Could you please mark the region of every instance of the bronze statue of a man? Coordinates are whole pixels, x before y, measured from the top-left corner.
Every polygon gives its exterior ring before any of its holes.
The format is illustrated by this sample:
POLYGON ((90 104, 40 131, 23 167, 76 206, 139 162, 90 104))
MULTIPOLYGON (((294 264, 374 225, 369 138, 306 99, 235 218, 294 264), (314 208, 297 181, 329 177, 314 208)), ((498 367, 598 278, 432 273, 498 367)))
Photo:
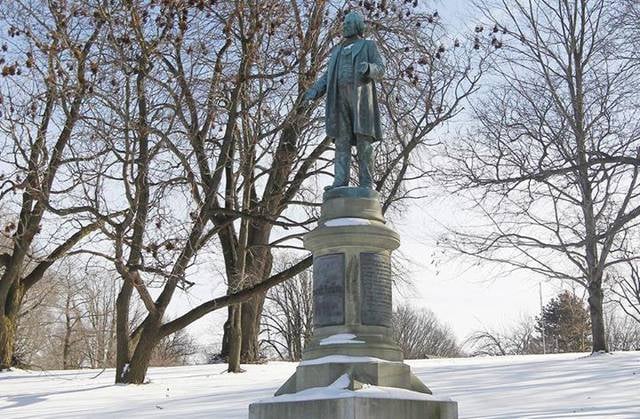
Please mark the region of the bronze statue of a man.
POLYGON ((380 81, 384 72, 384 64, 374 41, 363 39, 365 24, 362 16, 356 12, 350 12, 344 17, 343 28, 344 39, 332 50, 327 69, 323 76, 305 93, 305 100, 313 100, 327 93, 325 115, 325 127, 327 136, 335 141, 335 174, 333 184, 325 189, 347 186, 351 161, 351 146, 356 145, 359 171, 359 187, 372 188, 371 170, 373 158, 372 153, 372 143, 382 139, 379 110, 374 81, 380 81))

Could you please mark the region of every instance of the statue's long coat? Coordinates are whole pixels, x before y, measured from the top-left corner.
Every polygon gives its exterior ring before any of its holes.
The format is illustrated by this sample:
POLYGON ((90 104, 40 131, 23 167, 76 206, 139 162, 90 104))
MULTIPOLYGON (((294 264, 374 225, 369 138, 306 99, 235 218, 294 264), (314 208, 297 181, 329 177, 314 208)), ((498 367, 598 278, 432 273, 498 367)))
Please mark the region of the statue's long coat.
MULTIPOLYGON (((371 40, 360 39, 352 43, 352 54, 354 74, 353 79, 355 96, 354 104, 353 133, 373 137, 373 141, 378 141, 382 139, 382 131, 380 123, 380 115, 375 86, 375 81, 380 81, 384 73, 384 63, 377 49, 375 42, 371 40), (369 63, 369 74, 362 79, 357 73, 358 65, 363 62, 369 63)), ((316 98, 327 92, 325 115, 325 126, 327 137, 336 138, 338 133, 337 125, 338 121, 337 90, 337 71, 336 64, 341 49, 338 44, 332 51, 327 69, 323 75, 311 88, 315 93, 316 98)))

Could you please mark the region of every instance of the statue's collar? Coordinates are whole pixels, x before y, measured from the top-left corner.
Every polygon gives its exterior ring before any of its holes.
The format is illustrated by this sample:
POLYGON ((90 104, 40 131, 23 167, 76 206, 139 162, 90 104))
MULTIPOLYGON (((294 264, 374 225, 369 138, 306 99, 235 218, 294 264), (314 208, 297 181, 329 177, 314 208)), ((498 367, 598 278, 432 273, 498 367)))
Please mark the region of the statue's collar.
POLYGON ((328 70, 331 75, 334 70, 338 57, 342 49, 347 46, 352 46, 351 51, 351 59, 354 60, 358 54, 365 44, 364 39, 362 38, 358 38, 350 42, 346 45, 342 42, 335 47, 332 52, 329 62, 329 66, 328 70))
POLYGON ((342 47, 345 47, 363 39, 359 36, 354 36, 352 37, 343 39, 340 44, 341 44, 342 47))
POLYGON ((339 49, 341 50, 345 48, 351 48, 351 53, 353 57, 360 51, 364 44, 364 39, 360 37, 355 37, 352 39, 346 39, 342 41, 339 45, 339 49))

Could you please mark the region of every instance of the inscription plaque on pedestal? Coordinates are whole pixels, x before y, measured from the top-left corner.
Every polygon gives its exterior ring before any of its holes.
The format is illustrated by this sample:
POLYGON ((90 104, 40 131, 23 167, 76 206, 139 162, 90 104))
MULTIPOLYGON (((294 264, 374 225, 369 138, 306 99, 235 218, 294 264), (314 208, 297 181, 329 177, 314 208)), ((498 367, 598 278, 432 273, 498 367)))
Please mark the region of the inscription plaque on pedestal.
POLYGON ((319 327, 345 324, 345 256, 342 252, 338 254, 332 254, 315 257, 313 263, 313 293, 314 309, 313 318, 315 327, 319 327))
POLYGON ((392 305, 392 289, 390 259, 389 255, 377 253, 360 253, 360 276, 361 298, 361 323, 365 325, 387 326, 391 327, 392 305))

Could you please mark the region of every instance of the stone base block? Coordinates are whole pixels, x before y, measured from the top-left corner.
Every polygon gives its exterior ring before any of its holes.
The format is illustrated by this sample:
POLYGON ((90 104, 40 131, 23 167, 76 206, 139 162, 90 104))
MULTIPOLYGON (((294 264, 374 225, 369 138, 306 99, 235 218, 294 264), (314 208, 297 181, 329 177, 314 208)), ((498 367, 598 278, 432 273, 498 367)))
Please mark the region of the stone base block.
POLYGON ((416 376, 412 374, 408 365, 400 362, 354 362, 348 363, 328 362, 314 365, 298 365, 295 374, 274 394, 277 396, 295 393, 312 388, 328 386, 341 376, 347 374, 353 382, 369 385, 400 388, 428 394, 432 392, 416 376))
POLYGON ((404 399, 365 397, 354 396, 328 399, 298 400, 275 402, 261 402, 250 405, 249 410, 249 419, 394 419, 398 418, 407 419, 458 419, 457 403, 452 401, 416 399, 404 399))

